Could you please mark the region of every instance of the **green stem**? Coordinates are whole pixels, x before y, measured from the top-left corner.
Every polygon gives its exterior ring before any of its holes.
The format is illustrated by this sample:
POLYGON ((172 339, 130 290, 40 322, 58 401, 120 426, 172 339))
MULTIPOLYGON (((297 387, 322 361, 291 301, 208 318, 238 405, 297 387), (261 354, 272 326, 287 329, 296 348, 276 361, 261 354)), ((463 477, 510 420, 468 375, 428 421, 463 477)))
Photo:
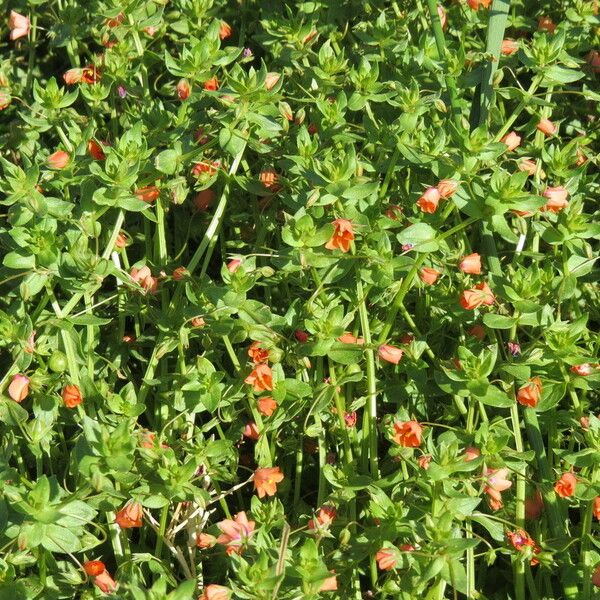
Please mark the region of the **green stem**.
POLYGON ((431 21, 432 28, 439 56, 444 68, 444 79, 451 106, 451 113, 456 127, 460 130, 462 126, 461 119, 461 110, 458 101, 456 83, 454 77, 450 74, 448 65, 446 47, 444 35, 438 11, 437 0, 427 0, 431 21))
POLYGON ((33 78, 33 71, 35 63, 35 55, 37 36, 37 13, 34 11, 31 18, 30 27, 29 52, 26 82, 25 86, 27 90, 30 90, 33 78))
POLYGON ((357 277, 357 294, 358 308, 362 332, 365 340, 366 350, 365 349, 367 374, 367 406, 364 412, 362 460, 363 469, 366 465, 368 455, 371 476, 374 480, 379 478, 378 460, 377 417, 377 396, 374 351, 372 347, 370 325, 366 305, 366 297, 360 277, 357 277))
MULTIPOLYGON (((525 474, 521 471, 517 473, 515 503, 515 522, 519 529, 524 529, 525 521, 525 474)), ((515 594, 516 600, 525 600, 525 562, 519 557, 514 561, 515 577, 515 594)), ((513 433, 516 451, 521 454, 523 451, 523 446, 520 421, 518 409, 516 402, 511 408, 511 414, 513 433)))
POLYGON ((154 556, 159 559, 161 558, 163 544, 163 540, 165 536, 166 529, 168 516, 169 512, 169 504, 167 504, 161 508, 159 527, 159 533, 157 537, 155 551, 154 556))

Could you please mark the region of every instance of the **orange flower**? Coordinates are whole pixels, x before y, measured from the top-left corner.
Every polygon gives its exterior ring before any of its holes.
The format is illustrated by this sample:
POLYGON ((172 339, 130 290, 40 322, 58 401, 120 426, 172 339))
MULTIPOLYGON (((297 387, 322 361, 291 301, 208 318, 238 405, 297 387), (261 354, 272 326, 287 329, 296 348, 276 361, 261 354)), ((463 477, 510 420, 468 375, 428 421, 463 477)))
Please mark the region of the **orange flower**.
POLYGON ((522 159, 517 165, 519 170, 527 173, 531 176, 535 175, 537 169, 537 165, 536 161, 529 159, 522 159))
POLYGON ((545 134, 543 135, 550 136, 556 134, 557 128, 555 124, 550 120, 546 118, 542 118, 536 126, 536 128, 541 132, 545 134))
POLYGON ((64 403, 67 408, 74 408, 79 405, 82 401, 82 396, 79 387, 76 385, 66 385, 62 392, 62 398, 64 403))
POLYGON ((27 17, 11 9, 8 24, 10 31, 10 39, 14 41, 15 40, 29 35, 30 29, 30 19, 27 17))
POLYGON ((516 132, 512 131, 504 136, 501 140, 507 147, 507 151, 512 151, 516 149, 521 143, 521 138, 516 132))
POLYGON ((69 163, 70 159, 69 153, 62 151, 56 151, 48 157, 47 162, 49 167, 53 169, 62 169, 66 167, 69 163))
POLYGON ((78 83, 93 84, 98 82, 101 78, 101 72, 93 65, 89 65, 84 68, 74 68, 70 69, 63 74, 63 79, 67 85, 72 85, 78 83))
POLYGON ((546 31, 551 34, 555 33, 556 25, 551 18, 546 16, 541 16, 538 22, 538 30, 542 31, 546 31))
POLYGON ((444 179, 439 182, 436 187, 438 191, 441 198, 445 199, 453 195, 456 191, 460 183, 452 179, 444 179))
POLYGON ((271 90, 272 88, 276 86, 279 81, 280 77, 281 77, 279 73, 272 72, 268 72, 266 76, 265 83, 265 87, 267 90, 271 90))
POLYGON ((485 8, 487 9, 490 5, 492 0, 467 0, 467 2, 471 9, 476 10, 477 10, 481 7, 485 8))
POLYGON ((598 520, 600 520, 600 496, 598 496, 594 498, 593 505, 593 513, 594 517, 598 520))
POLYGON ((384 344, 379 346, 378 350, 378 354, 379 358, 387 362, 394 364, 398 364, 401 359, 404 351, 400 349, 391 345, 384 344))
POLYGON ((180 100, 186 100, 190 96, 191 92, 191 87, 187 79, 183 78, 179 80, 176 86, 177 95, 180 100))
POLYGON ((418 458, 417 462, 420 468, 424 470, 427 470, 432 459, 432 455, 423 455, 418 458))
POLYGON ((532 407, 537 406, 543 389, 541 381, 539 377, 534 377, 529 379, 529 382, 520 388, 517 392, 517 401, 522 405, 532 407))
POLYGON ((214 546, 217 542, 217 538, 211 534, 201 533, 196 536, 196 546, 202 549, 210 548, 214 546))
POLYGON ((533 495, 525 499, 525 515, 526 519, 531 520, 537 520, 543 511, 544 505, 543 499, 541 493, 537 489, 533 495))
POLYGON ((337 219, 333 221, 334 231, 329 241, 325 244, 325 248, 331 250, 338 249, 345 253, 349 251, 351 243, 355 238, 351 221, 344 219, 337 219))
POLYGON ((172 277, 174 281, 181 281, 185 279, 189 274, 189 272, 184 266, 180 266, 173 270, 172 277))
POLYGON ((232 29, 230 25, 224 21, 220 22, 219 36, 221 40, 224 40, 230 37, 232 33, 232 29))
POLYGON ((12 99, 11 94, 7 91, 0 89, 0 110, 3 110, 7 108, 11 103, 12 99))
POLYGON ((393 424, 394 430, 394 435, 392 439, 393 441, 401 446, 414 448, 419 447, 422 441, 422 437, 423 427, 416 421, 409 421, 405 422, 396 422, 393 424))
POLYGON ((94 140, 90 139, 87 145, 88 154, 95 160, 105 160, 106 156, 100 144, 94 140))
POLYGON ((248 352, 248 356, 250 357, 254 364, 258 364, 265 363, 269 360, 269 350, 262 347, 260 342, 256 341, 249 346, 248 352))
POLYGON ((106 22, 107 27, 112 28, 114 28, 122 24, 125 19, 125 14, 121 11, 116 17, 107 19, 106 22))
POLYGON ((28 397, 29 389, 30 379, 24 375, 20 374, 13 375, 13 377, 7 391, 10 398, 16 402, 20 403, 28 397))
POLYGON ((229 588, 219 585, 211 584, 204 588, 203 593, 197 600, 230 600, 232 592, 229 588))
POLYGON ((418 205, 422 212, 428 213, 432 214, 436 212, 439 202, 441 195, 437 188, 433 187, 428 187, 424 192, 418 200, 416 204, 418 205))
POLYGON ((285 477, 278 467, 272 467, 270 468, 260 468, 255 471, 254 476, 254 487, 258 494, 259 498, 263 498, 265 496, 274 496, 277 490, 277 484, 281 482, 285 477))
POLYGON ((563 209, 568 206, 568 191, 562 186, 556 187, 547 187, 542 195, 548 199, 548 203, 541 208, 542 211, 548 211, 556 213, 560 212, 563 209))
POLYGON ((600 72, 600 53, 596 50, 591 50, 586 56, 586 61, 592 68, 592 72, 600 72))
POLYGON ((135 196, 140 200, 150 204, 154 202, 158 198, 160 194, 160 190, 155 186, 146 186, 135 191, 135 196))
POLYGON ((94 584, 104 593, 109 594, 117 589, 117 585, 115 581, 108 572, 109 571, 104 570, 103 572, 96 576, 94 580, 94 584))
POLYGON ((398 558, 397 553, 395 548, 381 548, 377 553, 375 558, 378 564, 378 567, 380 570, 387 571, 394 569, 398 562, 398 558))
POLYGON ((193 176, 199 177, 202 173, 206 173, 210 176, 215 175, 220 166, 220 161, 210 161, 210 160, 194 164, 191 172, 193 176))
MULTIPOLYGON (((506 534, 510 542, 517 551, 522 552, 531 547, 533 555, 541 553, 541 549, 524 530, 518 530, 515 532, 509 532, 506 534)), ((532 556, 530 563, 533 566, 539 563, 538 559, 532 556)))
POLYGON ((257 426, 255 422, 250 422, 245 425, 243 432, 243 436, 247 438, 255 441, 259 439, 260 433, 257 426))
POLYGON ((244 379, 245 383, 252 385, 255 392, 268 391, 273 390, 272 372, 270 367, 266 364, 258 364, 250 374, 244 379))
POLYGON ((126 233, 122 231, 120 231, 115 242, 115 247, 121 249, 127 247, 129 243, 129 240, 126 233))
POLYGON ((278 404, 272 397, 266 396, 258 399, 257 404, 258 409, 261 415, 268 417, 272 416, 272 415, 278 407, 278 404))
MULTIPOLYGON (((320 592, 329 591, 335 591, 338 589, 337 584, 337 579, 335 574, 333 576, 326 578, 321 585, 318 591, 320 592)), ((332 572, 334 571, 329 571, 332 572)))
POLYGON ((577 478, 572 472, 568 472, 561 475, 560 479, 555 483, 554 488, 555 492, 562 498, 573 496, 577 482, 577 478))
POLYGON ((122 529, 131 528, 137 528, 142 526, 143 511, 142 506, 139 502, 131 502, 124 507, 116 514, 115 521, 122 529))
POLYGON ((507 477, 509 471, 508 468, 492 469, 484 468, 483 474, 486 479, 486 484, 483 491, 490 497, 490 505, 494 511, 502 507, 501 493, 511 487, 512 483, 507 477))
POLYGON ((330 506, 322 506, 319 510, 315 519, 311 519, 308 523, 308 529, 312 530, 322 528, 326 528, 333 523, 337 515, 336 507, 330 506))
POLYGON ((279 176, 275 169, 271 168, 265 168, 260 172, 259 176, 259 180, 265 188, 267 188, 270 192, 275 193, 281 189, 281 185, 279 183, 279 176))
POLYGON ((232 273, 236 272, 239 267, 241 266, 242 262, 240 259, 233 259, 227 263, 226 267, 229 272, 232 273))
POLYGON ((217 538, 216 542, 227 546, 226 550, 227 554, 241 554, 244 546, 252 535, 255 528, 255 522, 247 519, 246 513, 242 511, 236 514, 234 519, 226 519, 218 523, 217 525, 222 534, 217 538))
POLYGON ((99 575, 105 571, 105 565, 102 561, 96 560, 92 560, 84 563, 83 568, 87 575, 94 577, 99 575))
POLYGON ((585 364, 575 365, 570 367, 570 371, 580 376, 587 376, 591 375, 594 371, 596 367, 588 363, 583 363, 585 364))
POLYGON ((475 447, 468 447, 464 449, 463 459, 465 462, 469 462, 475 460, 481 456, 481 453, 479 449, 475 447))
POLYGON ((365 341, 364 338, 358 338, 349 332, 345 332, 345 333, 338 337, 337 340, 342 343, 349 344, 353 344, 364 345, 365 341))
POLYGON ((196 209, 202 212, 207 210, 212 204, 216 196, 214 191, 211 189, 206 189, 199 192, 194 196, 193 203, 196 209))
POLYGON ((437 280, 441 274, 440 272, 433 268, 423 267, 419 273, 419 277, 425 284, 429 285, 433 285, 437 280))
POLYGON ((492 305, 495 301, 495 297, 487 283, 483 282, 474 286, 473 288, 463 291, 460 297, 460 303, 463 308, 468 310, 472 310, 482 305, 492 305))
POLYGON ((506 39, 502 41, 501 48, 501 55, 509 56, 517 52, 519 48, 519 44, 516 40, 506 39))
POLYGON ((205 90, 210 91, 215 91, 219 89, 219 82, 216 76, 213 77, 209 79, 210 80, 205 81, 203 86, 205 90))
POLYGON ((130 272, 130 276, 134 282, 138 283, 143 289, 147 293, 156 293, 158 286, 158 280, 154 277, 152 275, 150 270, 148 266, 144 266, 139 269, 133 267, 130 272))
POLYGON ((592 575, 592 582, 594 586, 599 587, 600 587, 600 564, 596 566, 594 571, 592 575))
POLYGON ((481 256, 477 253, 473 253, 462 258, 459 264, 459 269, 465 273, 470 274, 481 274, 481 256))

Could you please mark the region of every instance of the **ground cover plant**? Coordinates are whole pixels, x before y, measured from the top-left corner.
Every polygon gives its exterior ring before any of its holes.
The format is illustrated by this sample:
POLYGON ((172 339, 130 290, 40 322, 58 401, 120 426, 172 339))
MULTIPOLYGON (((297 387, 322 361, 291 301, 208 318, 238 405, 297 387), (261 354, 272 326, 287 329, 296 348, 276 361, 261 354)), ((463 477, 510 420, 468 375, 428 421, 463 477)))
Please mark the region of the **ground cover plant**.
POLYGON ((600 452, 597 254, 600 21, 596 0, 447 0, 324 0, 285 2, 278 0, 6 0, 0 29, 0 357, 0 599, 118 598, 187 600, 352 598, 542 600, 600 598, 600 452))

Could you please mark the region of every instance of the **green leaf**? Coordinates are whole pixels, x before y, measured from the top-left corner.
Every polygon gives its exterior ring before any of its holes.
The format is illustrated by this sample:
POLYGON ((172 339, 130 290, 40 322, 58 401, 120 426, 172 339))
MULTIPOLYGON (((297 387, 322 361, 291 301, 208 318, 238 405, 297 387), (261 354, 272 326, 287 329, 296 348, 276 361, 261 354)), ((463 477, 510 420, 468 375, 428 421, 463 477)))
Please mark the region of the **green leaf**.
POLYGON ((25 254, 25 250, 15 251, 9 253, 3 258, 3 265, 9 268, 18 270, 31 269, 35 268, 35 256, 32 254, 25 254))
POLYGON ((155 166, 158 171, 170 175, 174 174, 177 170, 178 166, 178 161, 180 157, 180 153, 172 149, 166 150, 159 153, 155 160, 155 166))
POLYGON ((540 71, 543 76, 541 83, 542 86, 549 86, 560 85, 575 82, 582 78, 585 75, 580 71, 563 67, 558 65, 554 65, 550 66, 546 66, 540 71))
POLYGON ((81 547, 78 537, 67 528, 52 524, 48 524, 45 529, 45 534, 41 542, 42 546, 51 552, 64 553, 69 553, 78 552, 81 547))
POLYGON ((398 240, 403 245, 412 245, 412 250, 419 252, 433 252, 437 250, 440 244, 435 240, 436 232, 431 226, 425 223, 417 223, 408 227, 396 235, 398 240))
POLYGON ((490 313, 488 313, 483 316, 483 321, 486 326, 493 329, 510 329, 518 320, 512 317, 490 313))

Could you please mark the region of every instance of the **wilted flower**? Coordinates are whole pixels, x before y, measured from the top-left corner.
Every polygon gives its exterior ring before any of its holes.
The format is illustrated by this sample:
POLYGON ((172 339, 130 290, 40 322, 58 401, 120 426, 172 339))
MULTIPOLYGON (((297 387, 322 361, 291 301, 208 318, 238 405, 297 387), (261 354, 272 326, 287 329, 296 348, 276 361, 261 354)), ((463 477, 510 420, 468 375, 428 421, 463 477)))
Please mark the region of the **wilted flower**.
POLYGON ((357 422, 357 414, 356 410, 351 412, 345 412, 343 416, 346 427, 351 428, 355 427, 357 422))
POLYGON ((507 343, 507 347, 510 353, 513 357, 519 356, 521 353, 521 348, 519 343, 510 341, 508 342, 507 343))
POLYGON ((432 455, 421 455, 417 460, 417 462, 420 468, 424 470, 427 470, 432 459, 432 455))
POLYGON ((551 18, 546 16, 541 16, 538 21, 538 30, 542 31, 546 31, 552 35, 556 29, 556 25, 551 18))
POLYGON ((484 326, 480 324, 475 324, 468 330, 468 334, 476 338, 481 341, 485 338, 486 334, 486 330, 484 326))
POLYGON ((327 528, 336 519, 337 513, 335 507, 326 505, 320 508, 317 514, 315 519, 311 519, 308 523, 308 529, 312 530, 320 528, 327 528))
POLYGON ((280 79, 281 75, 278 73, 273 72, 269 72, 266 76, 265 83, 265 87, 267 90, 271 90, 272 88, 276 86, 280 79))
POLYGON ((258 494, 259 498, 263 498, 265 496, 274 496, 277 490, 277 484, 284 480, 284 476, 279 467, 271 467, 269 468, 260 468, 255 471, 254 476, 254 487, 258 494))
POLYGON ((160 190, 155 186, 147 186, 140 188, 135 191, 135 196, 140 200, 150 204, 154 202, 160 195, 160 190))
POLYGON ((306 331, 300 330, 295 330, 294 332, 294 336, 298 342, 302 343, 306 343, 309 339, 309 335, 306 331))
POLYGON ((544 506, 543 499, 540 491, 536 490, 533 495, 525 499, 525 515, 526 519, 531 520, 537 520, 541 514, 543 510, 544 506))
POLYGON ((574 365, 570 367, 570 371, 580 376, 588 376, 592 374, 598 367, 597 365, 592 365, 588 363, 584 363, 579 365, 574 365))
POLYGON ((88 154, 95 160, 104 160, 106 157, 101 145, 93 139, 89 139, 87 146, 88 154))
POLYGON ((158 286, 158 282, 157 278, 153 277, 148 266, 144 266, 139 269, 135 267, 131 269, 130 276, 132 280, 140 285, 146 293, 156 293, 158 286))
POLYGON ((351 221, 344 219, 336 219, 333 223, 334 231, 329 241, 325 244, 325 248, 331 250, 338 249, 344 253, 349 251, 351 243, 355 238, 351 221))
POLYGON ((275 169, 271 168, 265 168, 260 172, 259 176, 259 180, 262 184, 268 190, 272 193, 278 192, 281 188, 279 181, 279 176, 275 169))
POLYGON ((337 338, 339 342, 347 344, 353 344, 364 345, 365 341, 364 338, 356 337, 351 332, 346 332, 337 338))

